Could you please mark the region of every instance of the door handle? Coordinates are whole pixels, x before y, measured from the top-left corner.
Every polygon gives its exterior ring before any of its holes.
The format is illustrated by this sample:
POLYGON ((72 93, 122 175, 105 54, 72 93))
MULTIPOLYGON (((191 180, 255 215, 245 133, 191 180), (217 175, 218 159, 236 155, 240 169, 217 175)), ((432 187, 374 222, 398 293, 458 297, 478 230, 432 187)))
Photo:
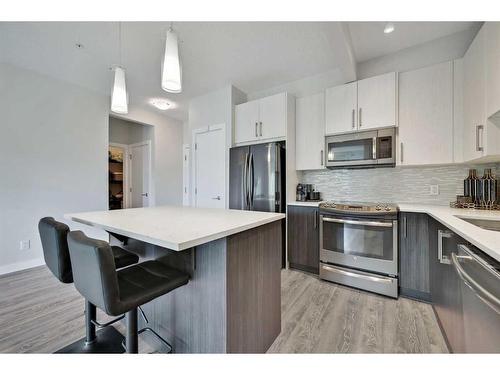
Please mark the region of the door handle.
POLYGON ((358 120, 359 124, 359 128, 361 128, 362 124, 362 108, 359 108, 358 120))
POLYGON ((325 165, 324 164, 324 158, 323 154, 324 156, 324 152, 322 149, 320 153, 321 162, 321 166, 325 165))
POLYGON ((482 125, 477 125, 476 128, 476 151, 481 152, 484 150, 483 144, 482 140, 484 132, 484 126, 482 125), (481 132, 481 137, 480 137, 479 133, 481 132), (480 141, 481 138, 481 143, 480 141))
POLYGON ((404 160, 403 153, 403 142, 401 142, 400 145, 400 161, 402 164, 404 160))
POLYGON ((392 222, 372 221, 364 221, 350 220, 344 219, 330 218, 324 217, 323 216, 322 221, 327 222, 332 222, 336 223, 347 224, 363 226, 386 227, 393 227, 393 223, 392 222))
POLYGON ((262 138, 262 122, 259 122, 260 126, 260 135, 262 138))
POLYGON ((352 129, 355 129, 355 109, 352 109, 352 129))
POLYGON ((255 137, 258 137, 258 122, 255 122, 255 137))
POLYGON ((211 198, 214 200, 219 200, 220 202, 221 198, 222 197, 218 196, 216 197, 211 198))
POLYGON ((148 193, 142 193, 141 196, 146 197, 148 197, 148 193))
POLYGON ((454 235, 450 232, 442 230, 438 230, 438 259, 441 264, 450 264, 450 260, 447 256, 443 256, 443 244, 444 238, 450 238, 454 235))

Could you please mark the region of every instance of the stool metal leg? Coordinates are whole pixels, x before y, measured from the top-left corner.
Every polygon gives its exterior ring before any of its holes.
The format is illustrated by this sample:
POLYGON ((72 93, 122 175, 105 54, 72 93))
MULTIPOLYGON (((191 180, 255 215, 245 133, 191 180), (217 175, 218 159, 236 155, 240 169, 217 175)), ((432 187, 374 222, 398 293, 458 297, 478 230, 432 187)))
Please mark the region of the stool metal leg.
POLYGON ((87 300, 86 299, 85 314, 86 333, 86 337, 85 344, 87 345, 92 344, 96 339, 96 328, 94 324, 93 323, 96 319, 96 306, 95 306, 87 300))
POLYGON ((138 353, 138 328, 137 330, 138 323, 137 316, 138 318, 137 312, 137 308, 134 308, 126 313, 126 353, 138 353))

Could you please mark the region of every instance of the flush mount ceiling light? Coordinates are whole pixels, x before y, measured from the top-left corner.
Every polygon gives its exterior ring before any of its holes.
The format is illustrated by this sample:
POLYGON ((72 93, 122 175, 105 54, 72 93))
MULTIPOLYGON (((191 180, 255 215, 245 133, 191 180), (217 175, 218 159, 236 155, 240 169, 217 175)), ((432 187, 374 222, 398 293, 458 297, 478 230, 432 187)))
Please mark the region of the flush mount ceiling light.
POLYGON ((158 109, 163 111, 169 109, 170 107, 171 109, 172 103, 165 99, 161 98, 154 98, 149 100, 149 103, 158 109))
MULTIPOLYGON (((114 79, 111 98, 111 111, 115 113, 122 114, 128 114, 128 95, 126 87, 126 83, 125 70, 120 66, 114 67, 114 79)), ((121 65, 121 23, 119 23, 119 60, 121 65)))
POLYGON ((178 37, 171 26, 166 34, 165 51, 162 65, 161 86, 163 90, 172 93, 182 93, 182 75, 178 44, 178 37))
POLYGON ((392 33, 395 29, 394 24, 390 22, 386 23, 386 24, 384 28, 384 33, 387 34, 392 33))

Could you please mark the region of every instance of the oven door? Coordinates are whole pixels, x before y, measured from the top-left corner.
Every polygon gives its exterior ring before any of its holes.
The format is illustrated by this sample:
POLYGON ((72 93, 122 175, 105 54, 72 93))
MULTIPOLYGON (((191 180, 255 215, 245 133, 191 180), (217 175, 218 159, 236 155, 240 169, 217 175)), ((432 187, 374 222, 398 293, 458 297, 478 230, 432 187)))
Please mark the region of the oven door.
POLYGON ((397 226, 397 220, 387 220, 376 218, 356 218, 341 216, 320 215, 320 260, 325 263, 329 263, 396 276, 398 262, 397 255, 398 251, 397 226))
POLYGON ((377 131, 372 131, 368 132, 363 132, 334 136, 326 137, 326 148, 327 152, 326 165, 328 167, 344 167, 370 165, 377 164, 377 152, 376 148, 377 144, 377 131))

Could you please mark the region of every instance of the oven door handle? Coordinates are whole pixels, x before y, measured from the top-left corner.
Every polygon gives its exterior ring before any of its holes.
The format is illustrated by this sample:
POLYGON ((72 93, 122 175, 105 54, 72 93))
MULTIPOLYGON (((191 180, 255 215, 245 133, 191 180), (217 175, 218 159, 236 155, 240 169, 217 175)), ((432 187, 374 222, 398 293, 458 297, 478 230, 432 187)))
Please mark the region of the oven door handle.
POLYGON ((348 224, 364 226, 385 227, 389 227, 387 228, 393 227, 393 223, 392 222, 370 221, 363 221, 351 220, 332 218, 326 217, 322 217, 322 221, 329 222, 339 223, 344 224, 348 224))
POLYGON ((345 276, 349 276, 354 278, 366 280, 371 281, 386 283, 390 283, 394 282, 393 280, 387 277, 378 277, 375 275, 367 275, 359 273, 358 273, 354 271, 351 272, 346 270, 342 270, 335 268, 327 266, 328 265, 321 264, 321 268, 327 271, 336 273, 345 276))

